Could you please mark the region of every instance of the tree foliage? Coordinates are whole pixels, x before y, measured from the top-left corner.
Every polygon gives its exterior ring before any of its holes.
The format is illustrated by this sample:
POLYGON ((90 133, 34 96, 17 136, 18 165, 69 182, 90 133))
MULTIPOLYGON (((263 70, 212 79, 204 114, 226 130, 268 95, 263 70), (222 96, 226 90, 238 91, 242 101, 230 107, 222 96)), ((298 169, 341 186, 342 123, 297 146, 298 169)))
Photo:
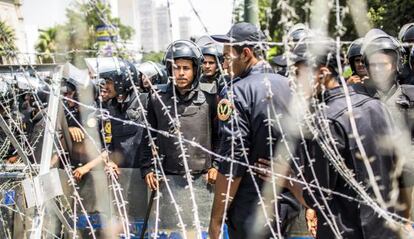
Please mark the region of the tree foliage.
POLYGON ((142 62, 151 61, 161 63, 162 60, 164 56, 164 52, 150 52, 148 53, 144 53, 143 55, 142 62))
MULTIPOLYGON (((95 57, 101 46, 97 44, 96 31, 97 26, 109 25, 120 38, 111 44, 116 48, 111 55, 118 56, 124 56, 124 49, 122 43, 132 38, 134 32, 133 28, 122 24, 119 18, 112 17, 110 6, 100 1, 91 1, 87 3, 82 3, 74 2, 66 11, 67 22, 65 24, 56 26, 49 29, 43 30, 36 45, 36 50, 40 53, 50 53, 61 52, 69 54, 59 54, 53 59, 57 62, 63 62, 68 61, 77 66, 83 66, 85 57, 95 57), (47 36, 52 28, 55 31, 53 35, 47 36)), ((41 54, 42 62, 47 62, 51 60, 49 54, 41 54)))
MULTIPOLYGON (((329 0, 329 6, 331 7, 328 27, 329 35, 333 37, 339 34, 344 41, 352 41, 359 37, 355 26, 358 24, 368 24, 372 27, 379 28, 396 37, 400 28, 405 24, 410 22, 414 22, 414 15, 412 14, 414 10, 414 1, 410 0, 367 0, 366 3, 367 8, 365 13, 369 21, 368 23, 363 23, 358 19, 354 20, 351 15, 349 7, 350 1, 340 0, 339 2, 341 7, 340 11, 341 21, 343 26, 342 30, 337 28, 336 19, 336 14, 335 1, 329 0)), ((268 30, 269 37, 274 41, 281 41, 283 36, 287 30, 281 22, 283 14, 281 8, 281 0, 259 0, 259 19, 260 25, 263 30, 268 30)), ((295 15, 290 18, 293 24, 300 23, 310 23, 311 6, 314 1, 310 0, 283 0, 283 2, 287 2, 289 6, 294 10, 295 15)), ((238 21, 242 20, 242 15, 240 5, 233 15, 239 17, 238 21)), ((241 5, 244 3, 238 3, 241 5)))
POLYGON ((17 48, 15 44, 16 40, 15 32, 14 29, 1 20, 0 23, 0 63, 4 62, 3 61, 3 57, 5 59, 15 56, 13 52, 17 50, 17 48))
POLYGON ((40 59, 42 63, 52 63, 54 62, 54 58, 53 53, 56 52, 56 39, 58 30, 58 26, 56 26, 43 30, 39 30, 40 32, 37 43, 36 42, 35 48, 37 52, 41 52, 40 59))

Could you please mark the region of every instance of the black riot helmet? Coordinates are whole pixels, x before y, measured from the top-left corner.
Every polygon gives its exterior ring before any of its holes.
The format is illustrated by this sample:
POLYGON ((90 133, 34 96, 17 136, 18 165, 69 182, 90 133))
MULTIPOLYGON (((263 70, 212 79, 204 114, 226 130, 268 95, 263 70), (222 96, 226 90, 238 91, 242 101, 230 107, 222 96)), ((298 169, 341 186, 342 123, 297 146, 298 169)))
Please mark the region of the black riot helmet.
POLYGON ((409 42, 414 42, 414 23, 407 23, 409 24, 405 24, 400 30, 398 35, 398 39, 402 42, 404 43, 409 42))
POLYGON ((347 59, 349 60, 357 56, 362 56, 361 50, 363 41, 363 38, 359 38, 352 42, 348 49, 347 54, 347 59))
POLYGON ((288 35, 288 41, 291 41, 295 43, 297 42, 309 34, 309 30, 304 24, 300 23, 296 24, 289 30, 287 37, 288 35))
POLYGON ((318 38, 311 36, 306 36, 299 41, 294 48, 290 57, 293 64, 301 62, 305 62, 315 67, 323 66, 330 67, 333 71, 333 76, 339 76, 339 71, 338 66, 343 64, 343 57, 341 53, 338 62, 337 54, 337 50, 336 42, 331 38, 318 38))
POLYGON ((362 56, 361 50, 363 42, 363 38, 358 38, 350 44, 350 45, 347 52, 347 59, 354 74, 356 73, 356 69, 354 59, 355 61, 355 57, 362 56))
POLYGON ((155 65, 157 69, 158 76, 154 83, 155 84, 166 84, 168 81, 168 76, 166 66, 159 63, 155 63, 155 65))
POLYGON ((220 48, 215 44, 210 44, 201 48, 201 49, 203 56, 208 55, 214 56, 216 60, 216 64, 222 64, 223 62, 223 56, 222 49, 218 49, 220 48))
MULTIPOLYGON (((287 40, 290 45, 291 43, 291 49, 295 48, 298 42, 306 37, 310 38, 312 35, 311 31, 302 23, 298 23, 291 27, 287 35, 287 40)), ((282 54, 274 57, 271 62, 273 64, 280 67, 286 67, 287 65, 287 61, 286 54, 282 54)))
POLYGON ((414 47, 412 47, 409 54, 408 64, 409 64, 411 70, 414 71, 414 47))
POLYGON ((398 36, 399 41, 403 43, 403 45, 405 52, 405 59, 409 60, 410 61, 409 64, 411 68, 412 53, 411 55, 412 49, 412 45, 411 47, 410 43, 414 43, 414 23, 406 23, 400 30, 398 36))
POLYGON ((193 61, 193 66, 195 70, 195 78, 193 81, 193 85, 198 84, 198 81, 201 75, 201 67, 204 60, 203 54, 198 46, 193 42, 186 40, 177 40, 170 44, 167 49, 162 62, 166 67, 168 76, 171 77, 173 76, 172 71, 172 63, 177 59, 188 59, 193 61))
POLYGON ((89 79, 86 74, 76 67, 68 62, 64 65, 63 69, 62 78, 62 84, 64 88, 63 90, 75 91, 89 84, 89 79))
POLYGON ((48 105, 49 96, 51 91, 51 89, 49 85, 45 82, 41 82, 35 89, 30 92, 31 95, 30 100, 30 105, 35 108, 36 108, 39 106, 42 108, 46 108, 48 105))
POLYGON ((399 43, 396 39, 379 29, 371 29, 366 35, 363 41, 363 44, 361 49, 366 67, 369 68, 369 64, 368 59, 372 54, 379 52, 390 53, 394 53, 396 57, 396 61, 397 72, 400 73, 402 69, 403 62, 403 58, 404 50, 400 42, 399 43))
POLYGON ((106 80, 111 80, 114 82, 114 86, 115 90, 119 96, 126 96, 131 92, 133 83, 134 84, 138 85, 138 73, 134 65, 128 61, 119 58, 111 57, 106 57, 102 58, 86 58, 85 60, 89 68, 93 70, 98 76, 98 78, 102 78, 106 80))
POLYGON ((139 84, 141 88, 142 87, 143 87, 142 77, 144 76, 148 77, 153 85, 160 84, 164 84, 168 82, 168 78, 167 74, 166 67, 158 63, 155 63, 151 61, 148 61, 141 64, 137 67, 137 72, 138 70, 141 80, 139 84))
POLYGON ((73 79, 71 78, 62 78, 63 82, 62 80, 62 91, 65 92, 72 91, 76 91, 77 87, 77 85, 73 83, 73 79))

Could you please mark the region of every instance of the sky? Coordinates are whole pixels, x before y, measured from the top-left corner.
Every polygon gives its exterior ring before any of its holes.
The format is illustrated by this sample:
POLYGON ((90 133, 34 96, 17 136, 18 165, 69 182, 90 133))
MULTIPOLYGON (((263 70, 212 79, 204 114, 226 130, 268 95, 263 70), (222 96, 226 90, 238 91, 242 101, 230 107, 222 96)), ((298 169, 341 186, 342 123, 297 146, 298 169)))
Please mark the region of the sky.
MULTIPOLYGON (((227 33, 231 26, 231 22, 233 5, 233 0, 191 0, 195 9, 200 16, 201 20, 206 26, 210 34, 222 34, 227 33)), ((178 17, 182 16, 186 16, 191 17, 192 24, 191 29, 193 34, 198 36, 205 35, 205 32, 200 21, 196 16, 189 3, 189 0, 171 0, 172 4, 171 8, 173 19, 173 29, 178 28, 178 17)), ((166 0, 162 0, 164 1, 159 2, 166 2, 166 0)))
MULTIPOLYGON (((29 52, 34 52, 33 46, 35 43, 38 36, 38 29, 43 29, 54 26, 56 24, 64 23, 66 20, 65 10, 73 0, 23 0, 22 13, 24 18, 26 35, 29 52)), ((224 34, 230 29, 231 23, 233 4, 233 0, 191 0, 194 7, 199 14, 202 21, 206 26, 210 34, 224 34)), ((189 2, 190 0, 170 0, 173 23, 173 39, 178 39, 179 35, 178 18, 182 16, 187 16, 191 18, 191 35, 200 36, 205 34, 201 23, 190 6, 189 2)), ((163 4, 166 5, 167 0, 154 0, 157 5, 163 4)))
POLYGON ((39 29, 45 29, 54 25, 63 23, 66 21, 65 10, 72 0, 24 0, 21 10, 24 20, 24 26, 27 42, 27 52, 34 52, 34 44, 36 43, 39 29))

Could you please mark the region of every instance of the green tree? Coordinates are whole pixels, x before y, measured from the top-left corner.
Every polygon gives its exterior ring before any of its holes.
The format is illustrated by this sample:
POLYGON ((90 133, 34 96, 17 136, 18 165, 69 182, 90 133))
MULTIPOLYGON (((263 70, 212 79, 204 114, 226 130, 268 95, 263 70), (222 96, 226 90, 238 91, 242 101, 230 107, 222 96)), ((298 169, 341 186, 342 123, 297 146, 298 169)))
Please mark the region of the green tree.
POLYGON ((13 28, 9 26, 4 22, 0 20, 0 64, 3 64, 3 60, 9 59, 13 57, 15 55, 14 53, 17 49, 16 45, 15 44, 16 38, 15 33, 13 28))
POLYGON ((160 51, 162 52, 154 52, 144 53, 143 55, 142 62, 151 61, 161 63, 162 60, 164 56, 164 52, 160 51))
MULTIPOLYGON (((112 17, 109 5, 101 2, 102 1, 90 1, 86 3, 73 3, 66 11, 67 22, 60 26, 55 27, 56 31, 54 44, 55 48, 55 52, 61 53, 68 52, 68 54, 64 55, 59 54, 59 57, 56 57, 56 62, 62 62, 69 61, 73 64, 79 67, 84 67, 84 57, 95 57, 101 46, 97 44, 96 31, 97 26, 105 25, 113 27, 115 34, 119 36, 119 39, 113 43, 115 50, 113 54, 115 56, 126 57, 125 50, 122 43, 132 38, 134 31, 131 27, 122 24, 119 18, 112 17)), ((42 52, 43 48, 36 48, 37 52, 42 52)), ((39 42, 41 40, 39 35, 39 42)))
POLYGON ((42 53, 43 54, 39 54, 39 58, 42 63, 54 63, 54 58, 53 53, 55 53, 57 49, 57 42, 56 42, 58 31, 58 26, 56 26, 43 30, 39 30, 40 34, 39 35, 38 40, 35 46, 35 50, 40 53, 42 53))
POLYGON ((410 0, 368 0, 368 14, 371 20, 374 27, 381 28, 390 35, 397 36, 400 29, 403 25, 410 22, 414 22, 414 17, 413 13, 414 9, 414 1, 410 0))
MULTIPOLYGON (((414 10, 414 1, 410 0, 367 0, 367 10, 366 14, 369 20, 369 24, 373 27, 380 28, 393 36, 397 36, 399 30, 405 23, 414 22, 414 16, 412 13, 414 10)), ((282 15, 281 5, 282 1, 278 0, 259 0, 259 19, 262 30, 268 30, 269 35, 273 41, 281 41, 287 30, 282 23, 286 14, 286 10, 282 15)), ((352 41, 359 37, 355 27, 356 24, 361 24, 361 22, 354 22, 354 20, 349 12, 349 1, 344 0, 340 0, 339 3, 341 7, 340 12, 341 20, 343 25, 343 29, 337 29, 335 1, 330 1, 332 4, 330 12, 329 23, 328 27, 329 35, 333 37, 340 34, 343 41, 352 41)), ((309 23, 310 19, 310 7, 313 1, 311 0, 284 0, 294 12, 294 15, 287 15, 292 24, 301 23, 309 23)), ((275 54, 280 53, 282 49, 276 47, 275 54)))

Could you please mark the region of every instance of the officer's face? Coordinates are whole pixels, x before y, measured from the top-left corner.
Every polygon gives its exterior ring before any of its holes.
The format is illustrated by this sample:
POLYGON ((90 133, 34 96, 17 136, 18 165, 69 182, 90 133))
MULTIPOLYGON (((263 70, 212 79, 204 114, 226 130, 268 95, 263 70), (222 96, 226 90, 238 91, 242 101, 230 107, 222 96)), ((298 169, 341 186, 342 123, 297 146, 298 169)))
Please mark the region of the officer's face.
POLYGON ((175 80, 176 85, 178 89, 188 89, 190 88, 192 83, 195 76, 195 74, 192 60, 184 59, 175 59, 174 62, 173 69, 173 73, 175 80))
POLYGON ((147 75, 143 74, 142 74, 141 78, 143 87, 146 88, 150 88, 151 84, 151 80, 147 75))
POLYGON ((217 69, 217 66, 215 57, 211 55, 204 55, 203 70, 204 75, 208 76, 212 76, 216 73, 217 69))
POLYGON ((357 75, 361 77, 367 76, 368 73, 367 72, 364 62, 362 58, 362 56, 357 56, 356 58, 355 56, 354 62, 357 75))
POLYGON ((67 100, 67 103, 69 107, 74 107, 76 104, 73 100, 76 92, 74 91, 68 90, 70 91, 68 91, 64 93, 63 92, 64 97, 68 98, 69 99, 71 100, 67 100))
POLYGON ((368 58, 369 64, 369 73, 370 79, 375 85, 379 90, 385 91, 389 89, 392 85, 394 81, 396 74, 396 68, 395 59, 393 55, 379 52, 373 54, 368 58))
POLYGON ((107 102, 109 100, 117 96, 114 86, 114 82, 111 80, 106 80, 104 85, 103 86, 101 90, 101 94, 102 100, 103 102, 107 102))
POLYGON ((232 79, 237 77, 241 75, 242 74, 244 69, 244 65, 240 58, 240 56, 233 47, 229 46, 230 45, 225 45, 223 50, 223 54, 224 60, 223 67, 230 75, 232 79))

